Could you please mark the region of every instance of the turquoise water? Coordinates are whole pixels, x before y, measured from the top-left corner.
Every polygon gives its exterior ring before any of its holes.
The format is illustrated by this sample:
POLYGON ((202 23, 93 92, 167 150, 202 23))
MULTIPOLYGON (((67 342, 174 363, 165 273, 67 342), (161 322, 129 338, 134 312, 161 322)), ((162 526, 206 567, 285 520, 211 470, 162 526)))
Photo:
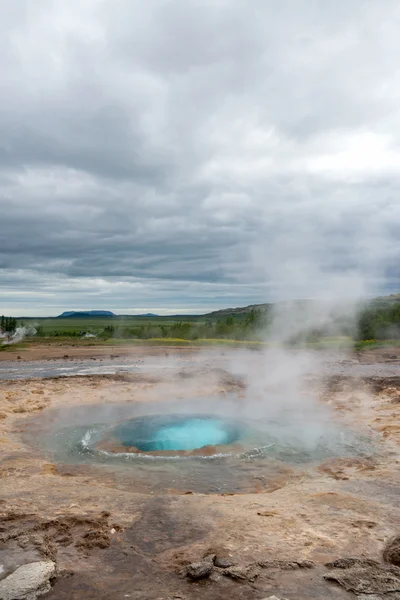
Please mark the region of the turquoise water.
MULTIPOLYGON (((352 456, 369 456, 375 452, 373 440, 369 435, 361 435, 336 422, 319 421, 303 414, 286 414, 276 421, 258 418, 254 420, 245 419, 238 414, 236 418, 228 417, 235 414, 234 400, 229 398, 215 407, 220 411, 199 414, 199 400, 195 399, 187 408, 192 408, 193 412, 179 413, 179 402, 151 406, 154 412, 148 415, 149 404, 123 404, 62 407, 56 410, 49 409, 30 420, 24 437, 33 446, 44 452, 52 462, 63 465, 83 465, 95 467, 96 477, 112 477, 116 485, 122 488, 153 492, 167 489, 192 490, 203 493, 253 491, 256 484, 266 489, 274 486, 275 476, 280 481, 299 464, 302 469, 331 457, 352 456), (140 452, 132 451, 133 446, 140 452)), ((200 404, 208 408, 206 399, 200 404)))
POLYGON ((241 432, 238 426, 217 417, 199 416, 166 415, 143 418, 131 419, 118 426, 112 431, 112 435, 125 447, 133 446, 144 452, 165 451, 188 451, 208 446, 212 446, 232 444, 239 439, 241 432))

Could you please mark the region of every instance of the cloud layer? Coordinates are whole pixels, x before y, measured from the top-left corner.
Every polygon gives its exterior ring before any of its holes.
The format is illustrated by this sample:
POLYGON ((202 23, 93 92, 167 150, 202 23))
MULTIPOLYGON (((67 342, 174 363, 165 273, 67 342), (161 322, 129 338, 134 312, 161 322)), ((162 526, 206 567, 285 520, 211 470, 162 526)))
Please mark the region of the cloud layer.
POLYGON ((394 0, 335 2, 253 0, 250 4, 239 0, 129 0, 107 1, 16 0, 0 5, 0 232, 0 276, 1 310, 10 314, 53 314, 73 308, 108 308, 118 311, 201 312, 224 306, 325 294, 389 293, 400 289, 399 268, 400 192, 400 72, 398 68, 400 7, 394 0))

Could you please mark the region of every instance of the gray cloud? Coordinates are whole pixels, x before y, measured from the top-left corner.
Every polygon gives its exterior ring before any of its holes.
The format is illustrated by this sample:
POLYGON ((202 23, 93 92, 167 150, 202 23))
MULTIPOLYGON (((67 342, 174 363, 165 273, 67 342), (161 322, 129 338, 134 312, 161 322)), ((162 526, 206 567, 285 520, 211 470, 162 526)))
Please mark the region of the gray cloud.
POLYGON ((400 138, 400 80, 396 63, 400 50, 398 31, 400 8, 394 0, 328 2, 255 0, 250 4, 237 0, 194 0, 97 2, 90 0, 63 2, 15 0, 0 6, 0 209, 0 255, 2 310, 17 314, 44 314, 66 308, 108 308, 125 312, 140 309, 192 311, 290 297, 317 295, 329 289, 337 293, 394 292, 399 286, 398 262, 400 138))

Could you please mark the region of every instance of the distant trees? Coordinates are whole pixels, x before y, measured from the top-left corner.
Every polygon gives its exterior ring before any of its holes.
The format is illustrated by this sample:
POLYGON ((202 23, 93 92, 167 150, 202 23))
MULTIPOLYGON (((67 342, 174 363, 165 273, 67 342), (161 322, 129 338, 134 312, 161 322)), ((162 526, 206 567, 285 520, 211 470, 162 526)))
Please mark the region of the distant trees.
POLYGON ((113 337, 115 337, 115 328, 113 325, 109 325, 104 328, 103 332, 100 333, 99 336, 102 339, 109 339, 113 337))
POLYGON ((255 340, 262 339, 264 331, 265 319, 259 311, 253 310, 242 316, 230 315, 223 319, 202 321, 204 320, 178 321, 167 322, 156 319, 143 323, 132 321, 132 326, 126 322, 117 326, 111 325, 106 326, 97 336, 102 339, 158 339, 156 338, 190 340, 205 339, 215 339, 222 338, 238 340, 255 340))
MULTIPOLYGON (((132 317, 116 318, 102 323, 97 319, 86 321, 89 328, 82 331, 83 320, 78 318, 75 325, 69 321, 68 327, 59 328, 59 320, 54 320, 58 327, 52 330, 51 323, 46 320, 38 326, 36 336, 53 337, 79 338, 89 331, 101 339, 135 339, 139 340, 158 339, 180 339, 188 341, 202 339, 222 339, 242 341, 267 341, 269 332, 274 333, 276 327, 270 328, 275 314, 270 308, 256 308, 231 313, 227 311, 218 313, 214 318, 193 317, 172 319, 159 317, 144 319, 132 317)), ((400 339, 400 300, 391 299, 390 301, 382 300, 370 302, 361 307, 357 317, 351 311, 347 312, 345 308, 335 312, 316 326, 314 322, 309 324, 302 320, 301 312, 289 306, 287 310, 287 319, 295 324, 293 337, 285 340, 288 345, 317 344, 326 338, 343 337, 359 341, 370 340, 387 340, 400 339)), ((2 332, 11 335, 16 331, 17 323, 16 318, 1 316, 0 325, 2 332)))
POLYGON ((358 321, 358 336, 357 336, 359 340, 371 340, 375 339, 376 333, 376 326, 374 314, 370 311, 364 310, 361 314, 358 321))
POLYGON ((377 340, 400 339, 400 302, 389 303, 391 304, 376 305, 372 304, 364 308, 359 315, 358 324, 358 340, 377 340))
POLYGON ((6 317, 2 314, 0 321, 0 327, 2 331, 6 333, 13 334, 15 331, 17 327, 17 321, 15 318, 11 317, 6 317))

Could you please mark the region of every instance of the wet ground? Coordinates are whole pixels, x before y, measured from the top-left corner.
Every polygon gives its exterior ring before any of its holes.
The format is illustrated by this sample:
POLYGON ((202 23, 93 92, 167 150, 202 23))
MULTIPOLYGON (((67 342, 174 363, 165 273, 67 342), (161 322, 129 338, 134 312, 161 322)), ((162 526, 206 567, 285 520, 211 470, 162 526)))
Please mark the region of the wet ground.
MULTIPOLYGON (((296 354, 267 356, 249 351, 186 354, 180 350, 175 353, 79 361, 69 358, 31 363, 14 361, 7 378, 7 362, 1 361, 3 380, 0 385, 0 552, 1 578, 18 565, 45 557, 55 560, 60 571, 48 598, 52 600, 75 599, 179 599, 265 598, 273 595, 290 600, 316 598, 354 598, 356 593, 325 579, 332 572, 324 564, 343 556, 377 560, 379 567, 368 567, 376 579, 390 577, 382 568, 382 550, 388 539, 400 532, 400 374, 397 359, 381 357, 334 357, 296 354), (354 456, 334 455, 296 464, 282 458, 243 460, 243 470, 234 455, 218 472, 213 465, 201 466, 216 476, 216 487, 200 494, 195 485, 204 476, 193 467, 183 478, 181 468, 173 466, 178 478, 163 464, 155 464, 150 477, 147 465, 135 471, 67 459, 42 442, 53 428, 72 425, 62 420, 68 415, 82 425, 84 415, 115 414, 118 406, 167 406, 171 401, 184 406, 189 398, 201 408, 208 397, 222 411, 233 394, 239 401, 243 415, 250 413, 260 421, 275 421, 284 415, 297 415, 305 441, 322 432, 309 425, 316 418, 324 435, 332 424, 373 440, 373 446, 354 456), (217 566, 209 578, 193 583, 186 577, 185 566, 209 553, 227 557, 239 567, 240 578, 217 566), (301 561, 312 561, 306 569, 301 561)), ((396 581, 390 590, 380 587, 375 598, 397 598, 396 581)))
MULTIPOLYGON (((84 347, 76 349, 67 346, 54 354, 65 353, 63 357, 49 358, 37 360, 24 360, 29 354, 25 356, 23 351, 7 361, 8 356, 2 355, 0 362, 0 380, 14 380, 36 378, 52 378, 61 376, 102 375, 122 373, 166 373, 170 370, 197 368, 201 366, 207 368, 213 367, 216 360, 219 367, 241 372, 240 363, 264 364, 263 352, 258 350, 250 350, 232 349, 227 351, 219 350, 210 351, 197 349, 191 350, 179 348, 170 350, 163 348, 137 348, 129 354, 118 354, 122 348, 112 349, 106 353, 99 354, 98 348, 84 347), (74 351, 79 350, 80 357, 74 357, 74 351), (22 360, 16 360, 16 356, 20 356, 22 360)), ((327 375, 339 375, 357 377, 369 377, 374 376, 387 377, 399 375, 400 369, 400 352, 397 347, 392 350, 385 349, 361 353, 357 356, 351 355, 344 356, 337 352, 310 351, 306 353, 310 357, 308 367, 305 371, 311 374, 316 373, 327 375), (314 360, 314 355, 318 353, 318 360, 314 360)), ((288 351, 288 354, 296 356, 300 351, 288 351)), ((46 354, 46 348, 42 348, 42 352, 46 354)), ((35 355, 41 354, 37 351, 35 355)))

